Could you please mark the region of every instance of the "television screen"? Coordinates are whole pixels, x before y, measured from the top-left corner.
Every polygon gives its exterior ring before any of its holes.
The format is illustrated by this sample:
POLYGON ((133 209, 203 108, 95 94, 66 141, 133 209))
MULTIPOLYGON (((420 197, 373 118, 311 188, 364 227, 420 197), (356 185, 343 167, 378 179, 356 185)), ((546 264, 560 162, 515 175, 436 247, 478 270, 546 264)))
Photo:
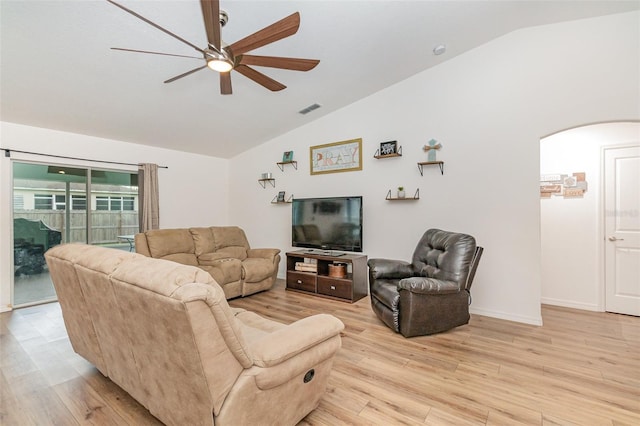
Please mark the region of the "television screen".
POLYGON ((313 198, 299 199, 292 199, 292 246, 297 247, 303 247, 330 250, 339 250, 357 252, 362 252, 362 196, 354 196, 350 197, 313 198))

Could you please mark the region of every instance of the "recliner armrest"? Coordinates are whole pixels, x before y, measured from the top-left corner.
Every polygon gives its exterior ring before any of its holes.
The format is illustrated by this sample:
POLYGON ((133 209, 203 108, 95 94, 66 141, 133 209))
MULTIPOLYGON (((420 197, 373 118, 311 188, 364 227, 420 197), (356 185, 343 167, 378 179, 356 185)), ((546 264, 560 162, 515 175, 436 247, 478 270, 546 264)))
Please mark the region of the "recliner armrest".
POLYGON ((426 294, 447 294, 456 293, 460 291, 458 284, 453 281, 448 281, 425 277, 411 277, 400 280, 398 284, 398 290, 406 290, 413 293, 426 294))
POLYGON ((326 314, 317 314, 297 321, 285 327, 268 334, 250 346, 254 364, 260 367, 271 367, 277 365, 318 344, 339 334, 344 328, 344 324, 336 317, 326 314))
POLYGON ((368 264, 372 276, 377 279, 382 278, 393 278, 398 279, 410 277, 415 274, 412 264, 406 261, 387 259, 369 259, 368 264))
POLYGON ((280 249, 270 248, 259 248, 255 249, 247 249, 247 256, 251 258, 265 258, 274 261, 275 257, 280 253, 280 249))

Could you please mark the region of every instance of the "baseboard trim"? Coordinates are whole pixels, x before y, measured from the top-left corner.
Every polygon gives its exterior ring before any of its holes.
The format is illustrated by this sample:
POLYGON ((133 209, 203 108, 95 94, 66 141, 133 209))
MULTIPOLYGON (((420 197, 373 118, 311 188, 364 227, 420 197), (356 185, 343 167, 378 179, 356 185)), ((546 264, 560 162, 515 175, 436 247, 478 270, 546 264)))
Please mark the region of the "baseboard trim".
POLYGON ((562 300, 563 299, 545 298, 541 298, 541 303, 543 304, 557 306, 576 309, 583 310, 598 312, 603 312, 603 310, 598 307, 598 305, 572 301, 562 300))
POLYGON ((519 315, 515 315, 511 313, 507 313, 503 312, 488 310, 475 308, 470 308, 470 313, 480 315, 486 316, 494 318, 506 320, 538 326, 543 326, 542 317, 532 317, 519 315))

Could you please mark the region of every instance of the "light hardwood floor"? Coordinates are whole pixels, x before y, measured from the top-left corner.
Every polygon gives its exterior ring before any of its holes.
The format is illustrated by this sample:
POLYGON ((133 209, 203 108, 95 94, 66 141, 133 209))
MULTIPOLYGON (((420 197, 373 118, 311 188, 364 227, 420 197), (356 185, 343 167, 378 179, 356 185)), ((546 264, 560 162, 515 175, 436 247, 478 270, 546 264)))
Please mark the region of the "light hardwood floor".
MULTIPOLYGON (((266 317, 287 323, 306 316, 323 312, 335 315, 345 323, 342 348, 337 355, 327 391, 318 408, 302 421, 303 425, 375 424, 444 425, 640 425, 640 318, 546 306, 542 308, 544 326, 538 327, 474 315, 470 324, 438 335, 406 339, 383 326, 371 311, 368 298, 349 304, 286 291, 281 280, 273 290, 230 302, 232 306, 250 309, 266 317)), ((0 314, 0 425, 74 425, 78 424, 117 425, 151 425, 160 423, 122 390, 100 374, 94 367, 73 352, 67 338, 58 303, 52 303, 0 314)))

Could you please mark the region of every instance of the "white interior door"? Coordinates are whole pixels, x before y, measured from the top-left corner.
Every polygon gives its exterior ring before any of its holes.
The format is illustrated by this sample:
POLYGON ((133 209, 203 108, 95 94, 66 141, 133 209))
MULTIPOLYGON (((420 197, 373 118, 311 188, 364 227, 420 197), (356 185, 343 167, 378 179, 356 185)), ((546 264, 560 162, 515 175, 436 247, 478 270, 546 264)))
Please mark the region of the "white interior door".
POLYGON ((604 155, 605 231, 605 307, 606 311, 640 316, 640 146, 606 149, 604 155))

